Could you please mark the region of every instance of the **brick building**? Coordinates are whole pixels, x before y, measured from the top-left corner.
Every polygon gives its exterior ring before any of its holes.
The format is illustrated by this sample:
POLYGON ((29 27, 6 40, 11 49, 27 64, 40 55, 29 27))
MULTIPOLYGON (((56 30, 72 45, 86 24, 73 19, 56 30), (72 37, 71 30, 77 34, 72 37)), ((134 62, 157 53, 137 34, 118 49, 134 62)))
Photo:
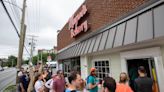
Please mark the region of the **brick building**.
POLYGON ((71 70, 77 70, 81 72, 82 78, 86 78, 89 73, 90 67, 97 67, 97 75, 99 79, 101 79, 106 76, 113 76, 118 82, 120 72, 127 72, 129 75, 129 69, 136 68, 140 66, 145 66, 148 76, 155 80, 155 82, 158 86, 158 90, 160 90, 160 92, 164 91, 164 88, 161 87, 164 83, 164 48, 164 4, 163 0, 85 0, 84 2, 70 18, 69 20, 61 30, 58 34, 57 41, 58 41, 57 45, 58 53, 58 62, 63 66, 63 70, 66 76, 68 75, 71 70))

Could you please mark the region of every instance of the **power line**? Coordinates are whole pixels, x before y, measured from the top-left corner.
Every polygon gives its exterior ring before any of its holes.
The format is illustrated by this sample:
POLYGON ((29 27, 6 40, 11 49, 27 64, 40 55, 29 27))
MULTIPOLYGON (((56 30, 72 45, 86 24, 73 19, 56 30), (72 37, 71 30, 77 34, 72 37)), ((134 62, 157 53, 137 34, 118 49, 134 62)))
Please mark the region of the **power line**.
MULTIPOLYGON (((19 17, 20 19, 19 11, 16 11, 15 7, 14 9, 15 11, 18 16, 18 21, 20 20, 19 17)), ((29 20, 27 18, 28 24, 28 26, 29 30, 28 28, 29 32, 31 30, 30 27, 29 20)), ((13 3, 17 5, 17 4, 16 0, 12 1, 14 0, 11 0, 12 2, 13 3)), ((25 45, 25 50, 29 53, 28 49, 27 49, 25 45)), ((27 39, 25 42, 27 41, 27 43, 28 43, 27 39)))
POLYGON ((39 27, 40 23, 39 24, 40 20, 40 4, 39 0, 36 0, 37 6, 37 10, 36 8, 37 12, 36 10, 38 19, 37 22, 37 31, 39 31, 39 27))
MULTIPOLYGON (((18 5, 17 1, 16 0, 12 1, 14 0, 10 0, 15 4, 18 5)), ((18 9, 15 8, 16 11, 17 9, 17 13, 20 19, 20 14, 18 9)))
MULTIPOLYGON (((14 17, 12 18, 14 18, 16 23, 19 24, 20 24, 20 22, 18 18, 17 13, 14 12, 15 9, 11 4, 9 5, 14 17)), ((9 3, 9 0, 8 1, 9 3)), ((17 27, 18 27, 18 26, 17 25, 17 27)))
POLYGON ((40 20, 41 14, 40 16, 41 8, 40 8, 42 0, 38 0, 39 4, 38 8, 39 10, 39 25, 38 23, 40 29, 40 20))
POLYGON ((32 66, 33 56, 33 52, 35 48, 35 40, 36 42, 35 37, 37 37, 39 36, 29 35, 31 37, 30 41, 31 39, 30 45, 31 45, 30 58, 30 63, 32 66))
MULTIPOLYGON (((4 0, 0 0, 2 5, 4 9, 7 14, 7 15, 9 18, 17 34, 20 39, 20 35, 17 28, 16 27, 8 11, 3 1, 4 0)), ((30 54, 27 49, 25 45, 24 47, 25 49, 29 55, 30 55, 30 54)))
POLYGON ((4 0, 1 0, 1 3, 3 7, 4 8, 6 13, 7 13, 7 15, 9 18, 16 32, 19 38, 20 36, 18 30, 15 25, 7 9, 3 1, 4 0))
POLYGON ((28 51, 26 46, 24 46, 25 49, 29 55, 30 55, 29 51, 28 51))
POLYGON ((31 30, 32 30, 31 26, 31 22, 28 20, 30 20, 29 17, 28 9, 27 7, 27 11, 26 15, 27 13, 27 18, 28 30, 32 32, 31 30))
POLYGON ((1 1, 8 3, 20 9, 22 9, 16 4, 12 3, 8 1, 2 0, 0 0, 1 1))
POLYGON ((35 23, 34 21, 35 25, 35 31, 37 31, 37 2, 36 4, 37 0, 35 0, 35 3, 33 5, 35 6, 34 19, 35 23))
MULTIPOLYGON (((15 9, 17 8, 13 6, 13 8, 15 12, 15 13, 17 16, 18 21, 20 21, 20 14, 18 9, 15 9)), ((10 0, 13 4, 18 5, 16 2, 15 0, 15 2, 12 0, 10 0)))

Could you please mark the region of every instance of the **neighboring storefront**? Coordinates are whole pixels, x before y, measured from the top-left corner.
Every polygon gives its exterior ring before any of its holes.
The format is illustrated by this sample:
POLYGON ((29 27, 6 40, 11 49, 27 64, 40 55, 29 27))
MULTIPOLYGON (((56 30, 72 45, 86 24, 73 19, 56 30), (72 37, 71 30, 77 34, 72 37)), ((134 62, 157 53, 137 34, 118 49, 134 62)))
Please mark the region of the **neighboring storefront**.
MULTIPOLYGON (((67 76, 71 70, 76 70, 81 72, 82 78, 86 78, 89 74, 89 69, 92 67, 96 67, 97 71, 97 78, 101 79, 107 76, 112 76, 118 81, 121 72, 127 72, 129 76, 132 70, 136 69, 141 65, 145 67, 147 72, 147 76, 152 78, 157 85, 157 92, 163 92, 164 90, 162 86, 164 83, 164 0, 128 0, 122 1, 118 0, 102 0, 101 2, 97 2, 101 0, 86 0, 70 19, 69 21, 59 33, 58 36, 58 62, 62 64, 65 75, 67 76), (114 4, 117 6, 112 6, 114 4), (110 13, 109 15, 105 13, 110 13)), ((137 72, 136 70, 132 72, 137 72)))

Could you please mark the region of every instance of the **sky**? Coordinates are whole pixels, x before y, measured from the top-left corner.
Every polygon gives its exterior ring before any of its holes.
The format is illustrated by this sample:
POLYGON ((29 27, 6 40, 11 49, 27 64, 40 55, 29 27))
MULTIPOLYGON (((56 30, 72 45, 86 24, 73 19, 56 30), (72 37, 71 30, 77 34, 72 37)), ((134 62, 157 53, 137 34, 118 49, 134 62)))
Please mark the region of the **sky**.
MULTIPOLYGON (((25 42, 25 46, 27 47, 28 53, 25 49, 23 55, 24 59, 29 57, 30 48, 29 44, 30 40, 30 35, 32 35, 36 36, 35 39, 36 46, 34 53, 36 56, 38 48, 39 49, 51 49, 55 46, 57 46, 57 30, 61 30, 68 20, 84 1, 85 0, 27 0, 25 19, 25 23, 27 26, 25 42)), ((0 5, 0 58, 6 58, 10 55, 18 56, 18 51, 19 39, 15 31, 15 30, 2 6, 1 2, 0 5)), ((4 2, 19 32, 20 32, 20 28, 21 12, 23 0, 4 0, 4 2)))

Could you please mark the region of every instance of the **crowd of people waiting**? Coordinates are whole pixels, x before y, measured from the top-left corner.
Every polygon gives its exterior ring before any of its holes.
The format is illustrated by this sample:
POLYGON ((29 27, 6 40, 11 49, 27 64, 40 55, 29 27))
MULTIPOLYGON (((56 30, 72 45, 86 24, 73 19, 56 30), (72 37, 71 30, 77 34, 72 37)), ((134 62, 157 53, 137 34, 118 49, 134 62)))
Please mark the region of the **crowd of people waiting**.
MULTIPOLYGON (((35 77, 34 87, 34 91, 32 92, 153 92, 153 81, 152 79, 147 77, 145 68, 142 66, 141 65, 138 69, 138 71, 139 77, 135 79, 134 83, 135 89, 132 89, 129 85, 129 80, 128 75, 124 72, 120 73, 119 81, 120 82, 116 83, 115 79, 109 76, 110 77, 106 77, 101 81, 99 81, 96 76, 96 70, 95 68, 91 68, 90 70, 90 74, 86 79, 82 79, 80 74, 76 71, 71 71, 68 77, 66 78, 65 78, 62 70, 58 70, 55 74, 51 74, 48 70, 49 69, 44 69, 42 73, 38 73, 35 77)), ((21 71, 23 71, 18 73, 19 79, 20 77, 19 84, 19 92, 27 92, 27 88, 30 80, 28 73, 29 72, 22 72, 25 70, 22 67, 21 71)))

